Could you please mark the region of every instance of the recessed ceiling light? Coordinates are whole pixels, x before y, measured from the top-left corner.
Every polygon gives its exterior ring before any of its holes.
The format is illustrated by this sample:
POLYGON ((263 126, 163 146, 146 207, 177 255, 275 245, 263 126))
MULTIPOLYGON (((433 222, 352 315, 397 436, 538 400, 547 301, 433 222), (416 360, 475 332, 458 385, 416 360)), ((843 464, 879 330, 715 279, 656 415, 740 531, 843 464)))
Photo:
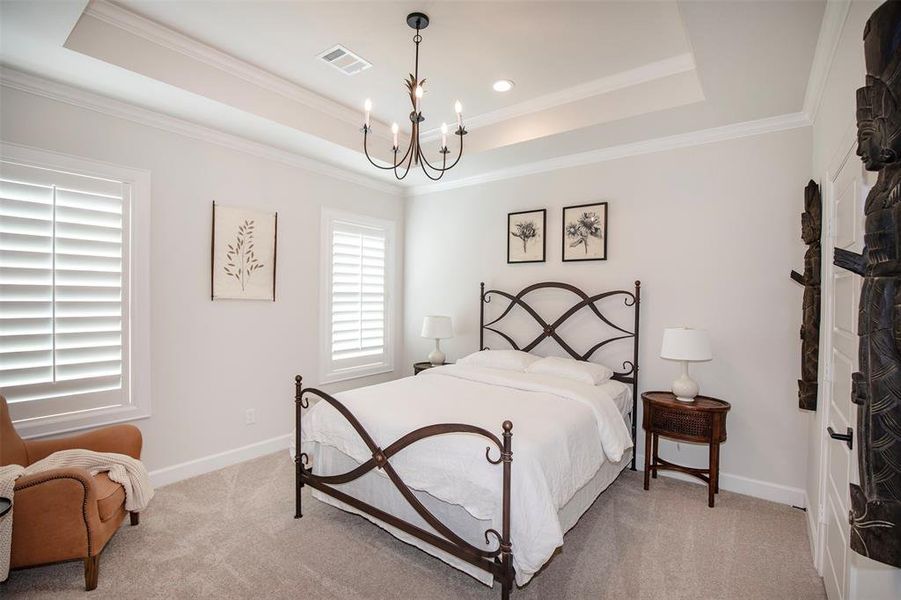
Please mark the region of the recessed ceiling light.
POLYGON ((497 80, 492 86, 495 91, 500 92, 506 92, 511 90, 514 86, 514 82, 510 80, 497 80))

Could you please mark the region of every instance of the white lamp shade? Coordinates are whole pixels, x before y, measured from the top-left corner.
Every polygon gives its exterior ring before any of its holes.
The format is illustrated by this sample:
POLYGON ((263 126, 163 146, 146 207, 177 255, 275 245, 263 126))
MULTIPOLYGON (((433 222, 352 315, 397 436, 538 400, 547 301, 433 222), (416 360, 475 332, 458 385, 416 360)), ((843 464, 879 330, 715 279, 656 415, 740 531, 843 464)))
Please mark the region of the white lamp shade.
POLYGON ((664 330, 660 357, 666 359, 692 361, 707 361, 713 358, 708 336, 706 330, 685 328, 668 328, 664 330))
POLYGON ((421 337, 432 339, 447 339, 453 337, 453 329, 451 317, 446 316, 436 316, 433 315, 424 317, 421 332, 421 337))

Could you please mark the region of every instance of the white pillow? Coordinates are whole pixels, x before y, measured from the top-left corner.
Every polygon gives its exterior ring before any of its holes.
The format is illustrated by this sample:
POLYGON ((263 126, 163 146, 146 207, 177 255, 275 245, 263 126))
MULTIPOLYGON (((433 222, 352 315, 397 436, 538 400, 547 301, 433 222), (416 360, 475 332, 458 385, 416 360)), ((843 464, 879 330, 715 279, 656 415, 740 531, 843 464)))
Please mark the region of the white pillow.
POLYGON ((457 364, 473 366, 518 371, 525 371, 530 364, 540 360, 540 358, 525 352, 514 350, 483 350, 471 354, 458 360, 457 364))
POLYGON ((543 357, 529 365, 526 370, 527 373, 549 375, 569 379, 590 385, 598 385, 610 379, 613 375, 613 371, 604 365, 560 357, 543 357))

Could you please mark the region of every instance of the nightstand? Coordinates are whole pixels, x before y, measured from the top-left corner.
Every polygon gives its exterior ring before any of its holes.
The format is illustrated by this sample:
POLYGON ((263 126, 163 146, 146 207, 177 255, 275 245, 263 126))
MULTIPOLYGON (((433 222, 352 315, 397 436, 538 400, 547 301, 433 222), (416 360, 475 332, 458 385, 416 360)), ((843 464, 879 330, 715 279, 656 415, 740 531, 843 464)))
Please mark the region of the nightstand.
POLYGON ((708 484, 708 506, 714 508, 714 496, 718 490, 720 444, 726 440, 726 416, 731 407, 728 402, 700 395, 692 402, 680 402, 671 392, 654 391, 643 393, 643 428, 645 432, 644 489, 648 491, 650 477, 657 478, 658 470, 675 470, 698 478, 708 484), (703 469, 683 466, 658 458, 658 442, 659 436, 679 441, 709 444, 709 468, 703 469))
POLYGON ((418 374, 422 371, 426 370, 435 366, 443 366, 454 363, 444 363, 441 365, 433 365, 427 361, 425 362, 418 362, 413 364, 414 370, 414 375, 418 374))

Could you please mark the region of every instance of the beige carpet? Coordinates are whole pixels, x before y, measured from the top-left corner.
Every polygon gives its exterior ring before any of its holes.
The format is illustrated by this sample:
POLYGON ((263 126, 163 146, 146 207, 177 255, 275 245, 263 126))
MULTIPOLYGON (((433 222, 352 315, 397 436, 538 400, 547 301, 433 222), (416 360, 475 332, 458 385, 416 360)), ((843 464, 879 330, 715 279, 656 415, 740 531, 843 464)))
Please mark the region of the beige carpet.
MULTIPOLYGON (((0 589, 0 597, 121 599, 170 598, 273 598, 350 600, 427 598, 460 600, 500 598, 499 585, 492 590, 443 563, 399 541, 363 519, 319 503, 306 494, 304 519, 293 520, 293 468, 286 451, 160 489, 137 528, 124 525, 102 554, 98 590, 84 593, 81 562, 15 571, 0 589)), ((762 599, 797 600, 825 597, 823 586, 812 565, 803 511, 723 491, 714 510, 706 507, 706 488, 666 478, 655 479, 649 492, 642 491, 641 474, 626 471, 598 500, 566 537, 563 549, 527 587, 513 591, 513 599, 762 599)))

